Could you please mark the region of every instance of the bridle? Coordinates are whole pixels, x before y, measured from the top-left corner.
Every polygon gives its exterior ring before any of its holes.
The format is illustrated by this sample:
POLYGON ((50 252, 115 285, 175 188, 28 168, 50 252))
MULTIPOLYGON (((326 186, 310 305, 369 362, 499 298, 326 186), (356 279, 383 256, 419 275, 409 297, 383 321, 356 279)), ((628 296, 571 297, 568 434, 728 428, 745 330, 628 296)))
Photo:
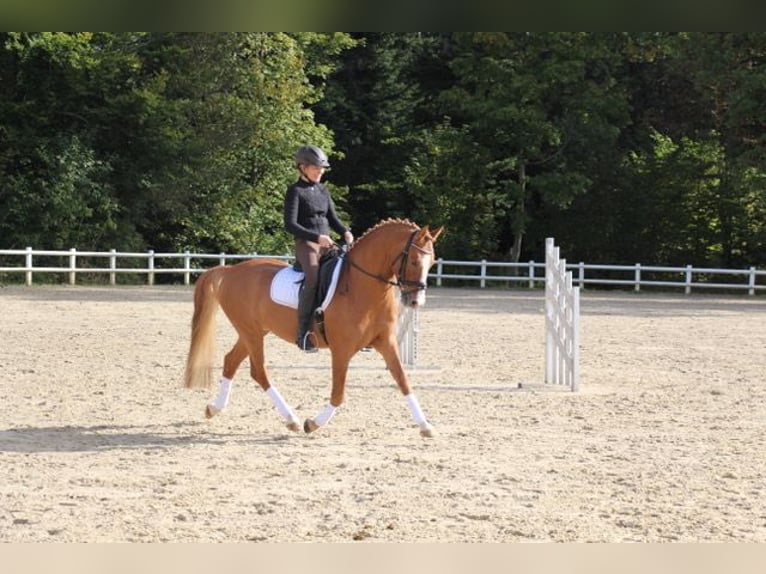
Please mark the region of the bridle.
POLYGON ((391 281, 386 278, 368 271, 363 268, 348 258, 350 264, 364 274, 389 285, 399 287, 415 287, 406 291, 407 293, 411 293, 427 289, 426 282, 409 280, 405 278, 407 263, 408 263, 410 250, 413 248, 425 254, 433 254, 433 250, 428 250, 421 247, 414 243, 414 239, 419 230, 414 230, 410 236, 404 248, 397 256, 391 264, 392 268, 398 260, 401 260, 395 281, 391 281))

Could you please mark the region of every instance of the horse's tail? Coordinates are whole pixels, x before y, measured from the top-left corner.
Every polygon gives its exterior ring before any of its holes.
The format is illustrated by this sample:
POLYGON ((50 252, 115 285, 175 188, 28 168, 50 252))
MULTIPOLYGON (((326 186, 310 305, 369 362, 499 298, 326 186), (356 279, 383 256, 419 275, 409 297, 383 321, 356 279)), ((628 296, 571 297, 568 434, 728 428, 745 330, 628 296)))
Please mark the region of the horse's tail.
POLYGON ((203 388, 210 388, 213 382, 212 377, 213 362, 215 357, 216 315, 219 305, 217 293, 225 267, 215 267, 203 273, 196 282, 194 292, 194 310, 191 328, 191 341, 185 369, 184 382, 186 388, 198 389, 203 388))

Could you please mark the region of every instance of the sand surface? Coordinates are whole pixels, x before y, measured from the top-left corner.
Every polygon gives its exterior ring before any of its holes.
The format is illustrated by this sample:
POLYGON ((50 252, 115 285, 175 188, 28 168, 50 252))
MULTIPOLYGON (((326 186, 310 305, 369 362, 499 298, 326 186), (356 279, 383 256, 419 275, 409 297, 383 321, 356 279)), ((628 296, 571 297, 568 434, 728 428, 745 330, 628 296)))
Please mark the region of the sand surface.
MULTIPOLYGON (((544 384, 543 292, 431 288, 420 318, 418 367, 407 370, 425 412, 437 430, 434 439, 422 439, 378 354, 358 354, 351 363, 346 402, 329 425, 311 436, 287 431, 264 393, 249 378, 246 362, 238 373, 229 409, 208 422, 202 412, 215 391, 190 391, 181 386, 192 308, 190 287, 0 287, 0 542, 416 541, 464 542, 579 541, 619 542, 732 541, 766 542, 766 301, 763 297, 582 292, 580 392, 544 384)), ((267 344, 267 361, 274 383, 302 418, 315 416, 329 398, 329 352, 303 356, 293 346, 271 337, 267 344)), ((234 341, 233 331, 221 314, 218 324, 219 360, 234 341)))

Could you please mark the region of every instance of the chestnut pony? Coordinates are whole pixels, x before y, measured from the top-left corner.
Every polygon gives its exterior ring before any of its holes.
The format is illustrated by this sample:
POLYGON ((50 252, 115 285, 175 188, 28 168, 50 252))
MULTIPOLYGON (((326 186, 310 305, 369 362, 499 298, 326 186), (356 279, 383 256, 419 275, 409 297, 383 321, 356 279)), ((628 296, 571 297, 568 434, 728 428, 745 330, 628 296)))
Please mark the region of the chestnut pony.
MULTIPOLYGON (((352 357, 363 348, 372 347, 380 354, 403 395, 422 436, 429 437, 434 433, 412 391, 400 359, 397 338, 399 296, 403 305, 415 307, 425 304, 426 279, 429 269, 435 261, 434 243, 444 228, 430 231, 428 226, 421 228, 408 220, 388 219, 371 228, 348 250, 333 300, 324 312, 325 338, 317 335, 317 347, 330 349, 332 366, 332 387, 330 401, 315 418, 306 420, 303 425, 305 432, 313 432, 328 422, 343 401, 348 367, 352 357)), ((208 418, 220 412, 228 403, 232 379, 245 357, 250 358, 250 374, 266 393, 290 430, 299 431, 299 418, 270 380, 264 364, 264 337, 270 332, 293 345, 297 326, 296 309, 272 302, 270 291, 272 279, 288 263, 272 259, 253 259, 231 266, 219 266, 205 271, 195 283, 191 341, 185 372, 185 386, 189 388, 210 388, 212 384, 212 368, 215 352, 215 318, 219 305, 237 332, 239 338, 225 357, 217 398, 205 409, 208 418)))

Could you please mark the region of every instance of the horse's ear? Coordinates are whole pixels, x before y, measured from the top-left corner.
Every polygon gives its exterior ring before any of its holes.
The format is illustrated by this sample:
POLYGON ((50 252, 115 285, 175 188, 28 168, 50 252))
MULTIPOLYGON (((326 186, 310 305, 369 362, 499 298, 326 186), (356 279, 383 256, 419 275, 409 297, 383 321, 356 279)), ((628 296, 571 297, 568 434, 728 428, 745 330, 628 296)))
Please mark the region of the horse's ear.
POLYGON ((416 237, 417 241, 425 241, 429 240, 435 242, 444 229, 442 226, 433 231, 426 225, 420 229, 416 237))

